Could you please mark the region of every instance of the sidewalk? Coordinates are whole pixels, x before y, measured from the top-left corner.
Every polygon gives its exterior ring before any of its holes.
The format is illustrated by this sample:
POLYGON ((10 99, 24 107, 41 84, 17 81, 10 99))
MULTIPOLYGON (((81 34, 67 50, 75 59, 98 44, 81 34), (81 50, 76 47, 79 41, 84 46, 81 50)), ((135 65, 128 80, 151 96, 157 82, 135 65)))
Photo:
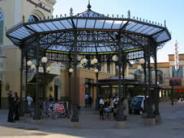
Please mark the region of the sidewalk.
MULTIPOLYGON (((48 137, 97 137, 110 138, 114 137, 115 138, 119 137, 132 138, 156 138, 154 137, 161 138, 184 138, 184 104, 178 104, 172 107, 171 105, 167 104, 161 104, 161 110, 162 122, 160 125, 150 126, 146 126, 143 124, 143 120, 140 116, 136 115, 132 115, 128 117, 127 123, 127 127, 118 130, 115 126, 117 121, 111 120, 100 120, 98 114, 94 112, 88 111, 82 111, 80 114, 80 128, 73 128, 69 119, 55 119, 57 120, 50 119, 46 119, 39 121, 32 120, 32 118, 26 118, 28 117, 21 118, 21 120, 15 123, 7 123, 6 120, 7 111, 0 111, 0 127, 6 127, 11 129, 14 128, 18 128, 16 136, 23 135, 27 137, 29 135, 48 137), (23 130, 21 135, 20 130, 23 130)), ((7 136, 8 134, 10 132, 7 132, 7 136)), ((1 138, 1 131, 0 136, 1 138)), ((15 134, 15 129, 14 132, 15 134)))

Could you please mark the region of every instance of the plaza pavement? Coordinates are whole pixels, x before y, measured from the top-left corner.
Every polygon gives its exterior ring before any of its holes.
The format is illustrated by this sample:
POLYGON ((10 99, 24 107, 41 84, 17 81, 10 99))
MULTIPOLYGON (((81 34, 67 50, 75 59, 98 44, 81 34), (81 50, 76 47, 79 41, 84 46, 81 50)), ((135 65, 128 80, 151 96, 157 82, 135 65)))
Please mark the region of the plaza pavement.
POLYGON ((71 123, 68 119, 55 119, 57 120, 50 119, 46 119, 39 121, 34 121, 27 117, 21 118, 21 120, 17 122, 13 123, 7 123, 6 121, 7 115, 7 111, 3 110, 0 110, 0 138, 4 137, 7 138, 25 138, 23 137, 30 138, 28 137, 59 138, 79 137, 88 138, 145 138, 184 138, 184 103, 179 103, 173 106, 167 103, 161 103, 160 107, 162 120, 161 124, 152 126, 145 126, 141 117, 137 115, 132 115, 128 117, 127 124, 125 128, 120 129, 116 127, 116 121, 112 120, 99 120, 98 114, 92 111, 81 110, 80 115, 80 128, 74 128, 71 123))

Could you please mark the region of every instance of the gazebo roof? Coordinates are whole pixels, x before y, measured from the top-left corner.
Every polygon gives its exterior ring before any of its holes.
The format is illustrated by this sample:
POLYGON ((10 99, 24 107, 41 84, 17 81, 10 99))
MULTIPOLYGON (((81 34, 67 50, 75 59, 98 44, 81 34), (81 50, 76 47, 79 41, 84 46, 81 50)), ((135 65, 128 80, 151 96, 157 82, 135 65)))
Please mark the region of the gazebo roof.
POLYGON ((80 44, 78 46, 78 51, 81 53, 94 53, 99 51, 103 53, 108 52, 113 52, 117 50, 115 46, 117 44, 116 37, 117 34, 122 34, 124 37, 120 40, 124 42, 125 49, 135 48, 135 46, 144 46, 148 44, 140 39, 144 37, 153 40, 157 45, 157 46, 171 39, 171 36, 166 26, 157 25, 150 22, 147 22, 132 18, 130 18, 130 14, 127 18, 121 17, 109 17, 91 10, 91 5, 88 5, 88 9, 85 11, 76 15, 67 17, 62 17, 54 19, 47 19, 41 20, 37 22, 32 22, 22 23, 14 27, 7 31, 7 35, 11 40, 15 44, 19 46, 22 44, 27 42, 36 37, 41 36, 39 44, 48 49, 48 50, 61 51, 65 52, 72 51, 71 45, 73 44, 74 37, 73 32, 77 30, 77 40, 80 44), (59 36, 61 40, 56 40, 59 36))

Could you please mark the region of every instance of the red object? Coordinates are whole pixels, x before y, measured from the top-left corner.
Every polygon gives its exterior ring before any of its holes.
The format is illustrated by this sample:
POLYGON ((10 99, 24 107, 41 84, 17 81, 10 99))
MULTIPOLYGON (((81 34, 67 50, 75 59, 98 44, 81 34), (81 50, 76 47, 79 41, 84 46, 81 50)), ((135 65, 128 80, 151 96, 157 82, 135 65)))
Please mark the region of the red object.
POLYGON ((184 89, 176 89, 176 92, 184 92, 184 89))
POLYGON ((54 109, 55 107, 55 112, 62 113, 66 112, 65 111, 64 105, 59 103, 56 103, 54 109))

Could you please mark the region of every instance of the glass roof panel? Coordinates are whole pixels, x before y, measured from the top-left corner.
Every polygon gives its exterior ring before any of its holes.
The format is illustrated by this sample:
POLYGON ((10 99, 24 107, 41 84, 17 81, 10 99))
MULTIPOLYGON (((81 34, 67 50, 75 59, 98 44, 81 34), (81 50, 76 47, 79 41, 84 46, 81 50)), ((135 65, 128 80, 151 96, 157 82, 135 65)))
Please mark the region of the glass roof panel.
POLYGON ((86 19, 79 19, 77 23, 77 28, 84 28, 86 23, 86 19))
POLYGON ((104 23, 104 28, 107 29, 111 29, 111 28, 113 24, 113 20, 106 20, 105 25, 104 23))
POLYGON ((95 28, 99 28, 98 29, 103 27, 105 22, 105 20, 97 20, 95 26, 95 28))
POLYGON ((64 29, 64 27, 59 21, 56 21, 52 23, 56 26, 56 28, 60 29, 64 29))
POLYGON ((44 33, 46 31, 51 31, 51 29, 44 23, 40 23, 39 26, 43 31, 44 29, 44 33))
POLYGON ((25 38, 19 33, 13 32, 8 35, 11 36, 15 38, 20 39, 25 38))
POLYGON ((153 37, 156 41, 157 42, 161 42, 169 39, 169 38, 168 34, 164 31, 164 32, 158 34, 153 36, 153 37))
POLYGON ((135 26, 133 26, 128 29, 129 31, 133 31, 138 32, 139 29, 143 29, 147 27, 141 24, 135 24, 135 26))
POLYGON ((151 31, 147 32, 145 32, 146 34, 151 35, 155 33, 160 31, 162 29, 158 28, 153 28, 151 31))
POLYGON ((114 29, 120 29, 123 24, 124 26, 124 21, 114 21, 114 23, 112 27, 114 29))
POLYGON ((53 22, 48 22, 44 23, 51 31, 58 30, 52 23, 53 22))
POLYGON ((29 24, 31 25, 26 25, 36 32, 42 32, 42 29, 36 24, 29 24))
POLYGON ((67 19, 65 20, 60 20, 60 23, 67 29, 73 28, 71 21, 72 20, 67 19))
POLYGON ((86 28, 94 28, 94 27, 96 20, 87 20, 86 28))
POLYGON ((137 23, 131 21, 129 22, 128 23, 128 24, 126 28, 126 30, 128 30, 136 25, 137 23))

